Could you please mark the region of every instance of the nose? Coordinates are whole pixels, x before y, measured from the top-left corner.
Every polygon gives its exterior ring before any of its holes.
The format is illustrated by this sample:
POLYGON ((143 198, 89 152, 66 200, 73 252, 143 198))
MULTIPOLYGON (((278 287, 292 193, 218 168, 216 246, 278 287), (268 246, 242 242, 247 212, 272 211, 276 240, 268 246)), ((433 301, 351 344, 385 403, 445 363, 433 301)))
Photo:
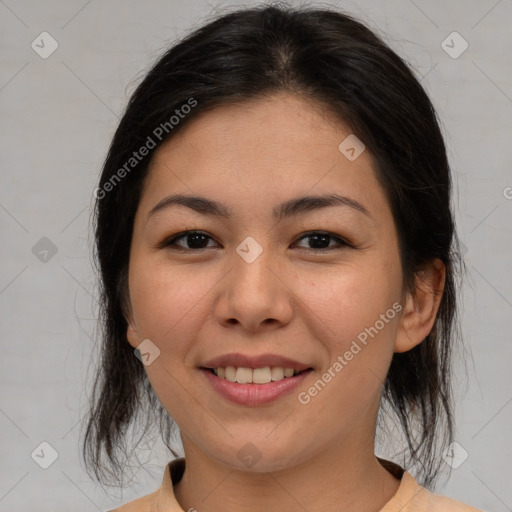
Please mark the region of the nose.
POLYGON ((261 330, 273 330, 289 323, 293 315, 293 295, 292 286, 287 282, 286 275, 276 256, 271 249, 267 248, 253 261, 247 260, 235 253, 233 259, 233 266, 219 286, 219 296, 216 301, 215 314, 218 322, 226 328, 235 324, 248 331, 255 333, 261 330))

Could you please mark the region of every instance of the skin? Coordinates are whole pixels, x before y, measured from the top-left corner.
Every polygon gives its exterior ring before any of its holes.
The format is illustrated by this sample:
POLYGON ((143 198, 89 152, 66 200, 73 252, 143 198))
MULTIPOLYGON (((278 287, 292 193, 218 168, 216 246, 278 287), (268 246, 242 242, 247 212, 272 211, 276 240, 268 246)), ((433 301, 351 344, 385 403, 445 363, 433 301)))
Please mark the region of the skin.
POLYGON ((133 348, 148 338, 160 349, 160 356, 145 369, 157 396, 180 428, 187 465, 184 475, 173 491, 183 510, 193 507, 201 512, 303 510, 311 512, 339 510, 342 503, 344 512, 377 511, 395 494, 400 482, 381 466, 374 455, 375 426, 383 384, 394 352, 406 352, 422 341, 432 328, 439 305, 444 278, 444 266, 437 260, 418 277, 418 288, 410 294, 404 290, 396 229, 388 200, 375 175, 373 159, 368 150, 351 162, 337 147, 351 132, 349 127, 299 97, 283 93, 222 107, 198 116, 155 152, 135 220, 129 266, 130 311, 127 338, 133 348), (236 405, 217 395, 198 368, 208 359, 232 351, 254 355, 269 352, 289 357, 315 368, 300 389, 265 406, 252 407, 236 405), (364 329, 372 326, 396 301, 404 308, 305 406, 296 397, 318 380, 364 329), (355 199, 369 211, 370 217, 346 205, 323 208, 275 222, 270 212, 280 202, 305 195, 321 195, 334 193, 355 199), (230 220, 208 217, 183 206, 169 206, 147 219, 149 211, 166 196, 178 193, 203 196, 227 205, 234 213, 230 220), (179 248, 189 248, 186 237, 177 241, 177 248, 156 246, 183 230, 199 230, 209 234, 201 248, 179 253, 179 248), (235 250, 250 235, 264 250, 250 265, 235 250), (262 458, 250 469, 236 454, 250 441, 262 458), (339 247, 321 251, 305 233, 317 230, 333 233, 320 247, 339 247), (337 246, 336 235, 349 240, 355 247, 337 246))

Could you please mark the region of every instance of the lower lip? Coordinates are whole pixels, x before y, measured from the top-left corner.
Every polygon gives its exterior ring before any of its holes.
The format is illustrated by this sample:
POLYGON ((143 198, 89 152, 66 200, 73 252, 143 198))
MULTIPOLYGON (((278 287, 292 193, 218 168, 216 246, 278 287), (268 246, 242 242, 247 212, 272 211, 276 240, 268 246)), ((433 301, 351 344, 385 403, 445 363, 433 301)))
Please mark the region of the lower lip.
POLYGON ((226 380, 217 376, 208 370, 201 368, 201 372, 205 375, 215 391, 225 398, 239 405, 254 406, 264 405, 290 393, 306 379, 312 370, 306 370, 295 376, 291 377, 287 377, 278 381, 274 381, 264 384, 242 384, 226 380))

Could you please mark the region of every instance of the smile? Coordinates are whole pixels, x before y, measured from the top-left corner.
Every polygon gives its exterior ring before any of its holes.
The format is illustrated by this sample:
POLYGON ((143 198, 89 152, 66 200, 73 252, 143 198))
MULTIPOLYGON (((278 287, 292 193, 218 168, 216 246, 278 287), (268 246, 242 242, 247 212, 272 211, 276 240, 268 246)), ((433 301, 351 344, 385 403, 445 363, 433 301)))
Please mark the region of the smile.
POLYGON ((240 405, 253 406, 265 405, 289 394, 306 379, 313 370, 311 368, 297 372, 290 368, 284 369, 280 367, 269 367, 254 369, 242 367, 224 367, 214 369, 210 368, 200 368, 201 372, 215 392, 227 400, 240 405))

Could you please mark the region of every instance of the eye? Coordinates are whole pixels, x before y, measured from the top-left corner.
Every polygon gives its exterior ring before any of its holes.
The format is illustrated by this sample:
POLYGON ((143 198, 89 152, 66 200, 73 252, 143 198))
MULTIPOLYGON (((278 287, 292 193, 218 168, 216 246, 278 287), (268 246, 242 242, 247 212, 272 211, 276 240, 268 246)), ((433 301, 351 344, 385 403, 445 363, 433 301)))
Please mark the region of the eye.
POLYGON ((209 248, 204 246, 208 239, 213 240, 210 236, 203 232, 199 231, 191 231, 193 230, 179 233, 165 240, 157 246, 159 248, 168 247, 180 249, 187 251, 201 250, 202 249, 209 248), (186 243, 190 244, 190 247, 184 247, 176 243, 178 241, 184 239, 186 243))
MULTIPOLYGON (((176 234, 160 243, 156 248, 164 248, 164 247, 191 252, 209 248, 207 245, 209 240, 213 240, 213 238, 204 232, 191 230, 176 234), (188 247, 179 244, 178 242, 184 240, 188 247)), ((306 247, 306 249, 314 251, 328 251, 345 247, 354 247, 351 243, 341 237, 328 232, 320 231, 313 231, 303 235, 298 241, 310 239, 312 247, 306 247), (330 241, 335 241, 336 243, 330 246, 330 241)))
POLYGON ((328 232, 318 231, 313 231, 302 236, 299 240, 310 239, 312 242, 313 247, 306 248, 315 251, 329 251, 334 249, 338 249, 344 247, 354 247, 353 245, 343 238, 328 232), (329 239, 336 241, 335 245, 329 247, 329 239), (327 247, 322 247, 326 245, 327 243, 327 247))

